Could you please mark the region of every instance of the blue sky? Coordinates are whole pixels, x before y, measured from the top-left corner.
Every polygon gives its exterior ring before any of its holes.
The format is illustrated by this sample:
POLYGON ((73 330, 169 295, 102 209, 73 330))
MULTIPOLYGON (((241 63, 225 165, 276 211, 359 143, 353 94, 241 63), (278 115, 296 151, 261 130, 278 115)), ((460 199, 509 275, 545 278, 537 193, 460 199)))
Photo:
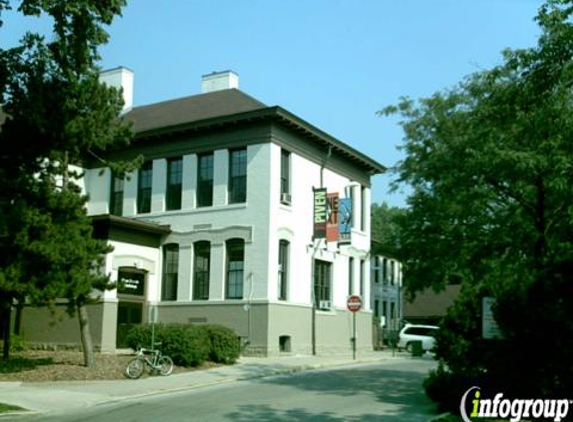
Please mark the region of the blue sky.
MULTIPOLYGON (((135 106, 199 93, 201 74, 230 69, 240 74, 240 88, 270 106, 280 105, 388 167, 394 166, 403 156, 397 149, 403 137, 396 118, 379 117, 375 113, 385 106, 396 103, 400 96, 423 97, 457 84, 465 75, 500 64, 502 50, 506 48, 522 48, 534 46, 540 31, 533 19, 543 2, 539 0, 187 0, 132 0, 109 30, 111 42, 101 50, 103 69, 125 65, 135 72, 135 106)), ((11 13, 4 16, 4 25, 0 30, 0 45, 5 47, 15 44, 25 28, 47 27, 39 20, 23 20, 11 13)), ((373 201, 398 206, 405 206, 405 193, 388 194, 389 175, 373 177, 373 201)))

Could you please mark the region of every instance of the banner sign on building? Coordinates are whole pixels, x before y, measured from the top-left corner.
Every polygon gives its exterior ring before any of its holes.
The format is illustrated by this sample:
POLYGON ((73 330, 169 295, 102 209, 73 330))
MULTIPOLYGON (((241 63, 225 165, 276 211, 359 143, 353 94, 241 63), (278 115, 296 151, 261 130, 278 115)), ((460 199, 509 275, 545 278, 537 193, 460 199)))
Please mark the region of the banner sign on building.
POLYGON ((326 237, 327 217, 327 190, 324 188, 320 188, 318 189, 314 189, 314 239, 321 239, 326 237))
POLYGON ((327 193, 327 209, 328 215, 326 229, 326 237, 327 241, 332 242, 338 241, 339 237, 339 193, 327 193))
POLYGON ((340 198, 338 201, 339 210, 338 214, 339 224, 339 240, 343 242, 348 242, 351 240, 352 218, 352 203, 351 198, 340 198))

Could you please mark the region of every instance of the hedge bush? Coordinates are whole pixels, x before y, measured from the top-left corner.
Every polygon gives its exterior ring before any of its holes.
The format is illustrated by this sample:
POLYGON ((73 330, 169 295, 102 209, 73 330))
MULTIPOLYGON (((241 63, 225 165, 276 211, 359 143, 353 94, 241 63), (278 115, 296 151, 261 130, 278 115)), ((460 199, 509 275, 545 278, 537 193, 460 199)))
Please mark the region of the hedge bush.
MULTIPOLYGON (((234 363, 239 355, 239 350, 237 336, 233 331, 225 327, 214 325, 197 326, 188 324, 155 324, 154 331, 155 342, 162 342, 160 348, 163 353, 171 357, 176 365, 183 366, 197 366, 208 360, 215 362, 229 364, 234 363)), ((151 324, 134 326, 129 332, 126 339, 129 346, 135 349, 139 346, 150 348, 152 328, 151 324)))
POLYGON ((238 359, 240 352, 240 346, 238 338, 234 331, 226 327, 218 325, 207 325, 199 327, 206 331, 206 333, 209 339, 210 348, 209 359, 214 362, 228 364, 232 364, 238 359))

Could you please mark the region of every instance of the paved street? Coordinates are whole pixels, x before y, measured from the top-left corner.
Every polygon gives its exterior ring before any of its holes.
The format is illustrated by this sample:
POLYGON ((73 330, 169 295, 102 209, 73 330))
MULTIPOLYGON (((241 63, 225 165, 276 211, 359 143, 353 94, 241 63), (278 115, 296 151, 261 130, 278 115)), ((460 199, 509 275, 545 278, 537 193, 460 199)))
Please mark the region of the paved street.
POLYGON ((110 404, 100 405, 71 414, 46 417, 20 417, 20 420, 73 422, 78 421, 102 422, 155 421, 214 421, 262 422, 267 421, 280 422, 313 421, 328 422, 391 421, 411 422, 426 421, 435 415, 435 407, 423 394, 422 381, 428 370, 434 366, 434 362, 427 360, 400 360, 383 361, 375 364, 365 364, 336 369, 325 369, 275 377, 254 379, 216 386, 156 396, 133 398, 110 404))

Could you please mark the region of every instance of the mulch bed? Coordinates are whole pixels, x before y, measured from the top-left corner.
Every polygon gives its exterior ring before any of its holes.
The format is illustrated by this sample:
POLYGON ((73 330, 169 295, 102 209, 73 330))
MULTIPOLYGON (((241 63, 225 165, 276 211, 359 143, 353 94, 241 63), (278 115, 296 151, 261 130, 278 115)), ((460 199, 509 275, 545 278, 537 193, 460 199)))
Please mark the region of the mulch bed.
MULTIPOLYGON (((13 354, 7 362, 0 359, 0 382, 12 382, 16 381, 27 382, 63 381, 86 380, 103 380, 126 379, 123 372, 129 360, 133 359, 134 355, 96 353, 96 368, 90 368, 84 367, 83 353, 75 351, 27 351, 13 354)), ((207 362, 203 366, 196 368, 175 367, 173 373, 205 369, 215 366, 214 364, 207 362)))

